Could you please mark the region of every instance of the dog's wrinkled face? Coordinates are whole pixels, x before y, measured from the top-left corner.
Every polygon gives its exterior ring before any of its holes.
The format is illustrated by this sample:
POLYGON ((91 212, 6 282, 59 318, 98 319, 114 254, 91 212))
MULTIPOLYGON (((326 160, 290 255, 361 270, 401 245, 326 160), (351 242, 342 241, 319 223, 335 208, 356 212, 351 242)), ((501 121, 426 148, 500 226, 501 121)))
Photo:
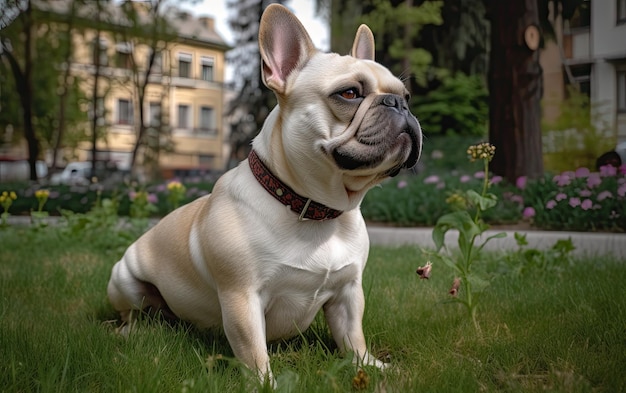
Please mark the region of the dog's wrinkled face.
MULTIPOLYGON (((312 155, 322 153, 335 168, 346 175, 364 180, 370 177, 367 186, 372 181, 379 181, 386 177, 397 175, 402 168, 411 168, 416 164, 421 152, 421 131, 418 121, 408 109, 408 93, 403 83, 384 67, 372 61, 333 54, 318 54, 312 58, 293 83, 294 89, 287 90, 285 104, 289 109, 290 116, 284 119, 285 129, 298 136, 286 138, 285 142, 306 140, 312 155)), ((300 142, 293 148, 301 153, 306 143, 300 142)), ((356 185, 355 191, 367 185, 356 185)))
POLYGON ((280 146, 290 168, 290 175, 294 175, 296 187, 302 189, 306 195, 316 194, 314 188, 321 191, 317 197, 330 206, 340 206, 336 183, 324 190, 323 179, 340 179, 343 184, 342 190, 347 197, 346 207, 358 203, 368 189, 387 177, 397 175, 402 168, 409 168, 415 165, 420 155, 422 138, 419 123, 409 110, 408 102, 409 94, 403 83, 386 68, 374 61, 374 40, 371 31, 364 25, 359 28, 350 55, 342 56, 332 53, 321 53, 314 48, 309 36, 298 20, 277 19, 261 25, 260 39, 264 81, 276 94, 280 108, 279 133, 273 130, 272 146, 280 146), (308 180, 299 184, 298 178, 308 180))

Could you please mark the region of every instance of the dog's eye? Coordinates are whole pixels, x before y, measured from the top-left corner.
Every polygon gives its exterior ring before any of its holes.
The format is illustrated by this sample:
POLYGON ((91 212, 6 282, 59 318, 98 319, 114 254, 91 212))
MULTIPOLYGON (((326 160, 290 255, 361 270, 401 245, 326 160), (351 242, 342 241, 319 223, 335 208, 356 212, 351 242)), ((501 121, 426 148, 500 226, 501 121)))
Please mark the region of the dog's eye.
POLYGON ((357 89, 353 88, 349 88, 339 93, 344 99, 346 99, 350 100, 355 99, 359 97, 359 93, 357 89))

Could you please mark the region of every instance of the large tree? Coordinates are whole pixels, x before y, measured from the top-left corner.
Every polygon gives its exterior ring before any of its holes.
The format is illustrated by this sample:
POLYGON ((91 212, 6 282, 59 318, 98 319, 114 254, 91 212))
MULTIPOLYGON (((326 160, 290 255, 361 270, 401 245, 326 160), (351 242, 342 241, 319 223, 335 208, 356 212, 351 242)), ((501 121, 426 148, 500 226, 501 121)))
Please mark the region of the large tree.
POLYGON ((131 171, 136 172, 139 154, 143 157, 142 164, 157 164, 161 137, 164 125, 161 121, 158 128, 154 123, 148 123, 145 115, 147 90, 155 74, 163 71, 162 64, 163 54, 167 47, 167 43, 173 41, 177 36, 172 24, 178 13, 171 3, 166 0, 151 0, 139 3, 128 0, 121 4, 122 20, 117 22, 127 27, 116 31, 117 40, 128 44, 127 63, 117 65, 128 68, 129 72, 123 83, 131 89, 131 94, 135 98, 134 106, 137 110, 138 115, 135 122, 136 132, 136 138, 131 157, 131 171), (141 58, 139 48, 147 49, 147 57, 141 58))
POLYGON ((65 3, 68 7, 68 13, 58 14, 49 11, 55 6, 55 2, 42 0, 34 3, 17 1, 8 3, 10 12, 1 15, 3 26, 0 30, 1 44, 0 64, 1 82, 4 88, 0 97, 0 135, 8 129, 25 138, 28 146, 28 157, 31 164, 31 179, 36 180, 32 166, 37 159, 42 159, 44 150, 51 149, 54 153, 69 139, 75 143, 85 135, 79 124, 84 123, 86 117, 81 105, 84 97, 79 87, 79 79, 70 74, 71 54, 73 49, 72 40, 74 29, 75 11, 80 0, 69 0, 65 3), (44 63, 45 67, 37 66, 44 63))
POLYGON ((28 158, 30 169, 29 177, 32 181, 37 181, 36 162, 40 157, 40 143, 36 133, 33 121, 33 90, 34 48, 37 23, 32 1, 6 0, 0 22, 0 46, 0 57, 7 62, 12 73, 19 96, 19 100, 21 108, 23 133, 28 146, 28 158))
POLYGON ((498 0, 488 0, 488 10, 491 21, 491 44, 489 78, 489 99, 490 105, 489 140, 496 148, 496 154, 491 164, 491 170, 514 183, 519 176, 538 177, 543 175, 543 163, 540 121, 541 115, 540 101, 542 94, 542 71, 539 61, 538 41, 540 32, 537 0, 502 1, 498 0))
POLYGON ((227 113, 231 119, 231 162, 237 162, 244 158, 249 152, 251 139, 259 132, 265 119, 276 103, 274 95, 269 89, 264 88, 261 77, 260 56, 258 45, 258 32, 261 15, 264 9, 271 3, 286 4, 287 0, 254 0, 246 1, 228 0, 227 4, 230 10, 229 21, 235 40, 234 48, 228 53, 228 59, 234 67, 237 76, 234 87, 236 95, 232 101, 227 113))

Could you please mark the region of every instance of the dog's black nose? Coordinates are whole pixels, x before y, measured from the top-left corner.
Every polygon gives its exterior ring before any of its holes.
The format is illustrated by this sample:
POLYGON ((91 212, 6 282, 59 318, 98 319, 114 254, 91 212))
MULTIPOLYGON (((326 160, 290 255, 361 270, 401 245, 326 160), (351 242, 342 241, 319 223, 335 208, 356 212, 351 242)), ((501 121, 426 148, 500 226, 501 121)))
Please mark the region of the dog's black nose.
POLYGON ((399 95, 391 94, 381 95, 380 99, 379 104, 395 109, 399 112, 408 111, 408 106, 405 99, 399 95))

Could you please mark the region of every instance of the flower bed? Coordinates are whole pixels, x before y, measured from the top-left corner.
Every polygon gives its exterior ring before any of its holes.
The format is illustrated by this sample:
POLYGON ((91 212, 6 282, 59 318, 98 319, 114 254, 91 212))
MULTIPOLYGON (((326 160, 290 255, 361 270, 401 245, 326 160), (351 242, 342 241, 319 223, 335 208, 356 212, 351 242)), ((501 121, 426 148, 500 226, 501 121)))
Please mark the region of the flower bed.
MULTIPOLYGON (((606 166, 596 173, 584 168, 555 175, 546 175, 543 179, 532 180, 521 177, 514 185, 506 182, 499 176, 489 176, 489 192, 497 196, 498 204, 483 213, 483 220, 492 225, 526 223, 541 229, 556 230, 625 232, 626 228, 626 166, 616 168, 606 166)), ((387 181, 369 192, 362 204, 363 215, 369 222, 399 226, 433 226, 439 217, 461 207, 465 201, 460 197, 466 190, 478 188, 482 183, 485 172, 439 171, 427 171, 422 175, 407 174, 387 181)), ((84 213, 92 209, 99 199, 110 199, 116 201, 118 214, 123 215, 163 216, 177 206, 186 203, 210 192, 213 184, 201 179, 188 179, 179 188, 179 183, 165 182, 143 187, 124 185, 112 190, 102 190, 97 184, 86 187, 59 186, 46 188, 49 192, 43 210, 51 215, 59 215, 62 210, 84 213)), ((10 214, 23 215, 41 210, 36 191, 44 188, 37 185, 0 184, 0 195, 6 191, 5 204, 10 214)))

